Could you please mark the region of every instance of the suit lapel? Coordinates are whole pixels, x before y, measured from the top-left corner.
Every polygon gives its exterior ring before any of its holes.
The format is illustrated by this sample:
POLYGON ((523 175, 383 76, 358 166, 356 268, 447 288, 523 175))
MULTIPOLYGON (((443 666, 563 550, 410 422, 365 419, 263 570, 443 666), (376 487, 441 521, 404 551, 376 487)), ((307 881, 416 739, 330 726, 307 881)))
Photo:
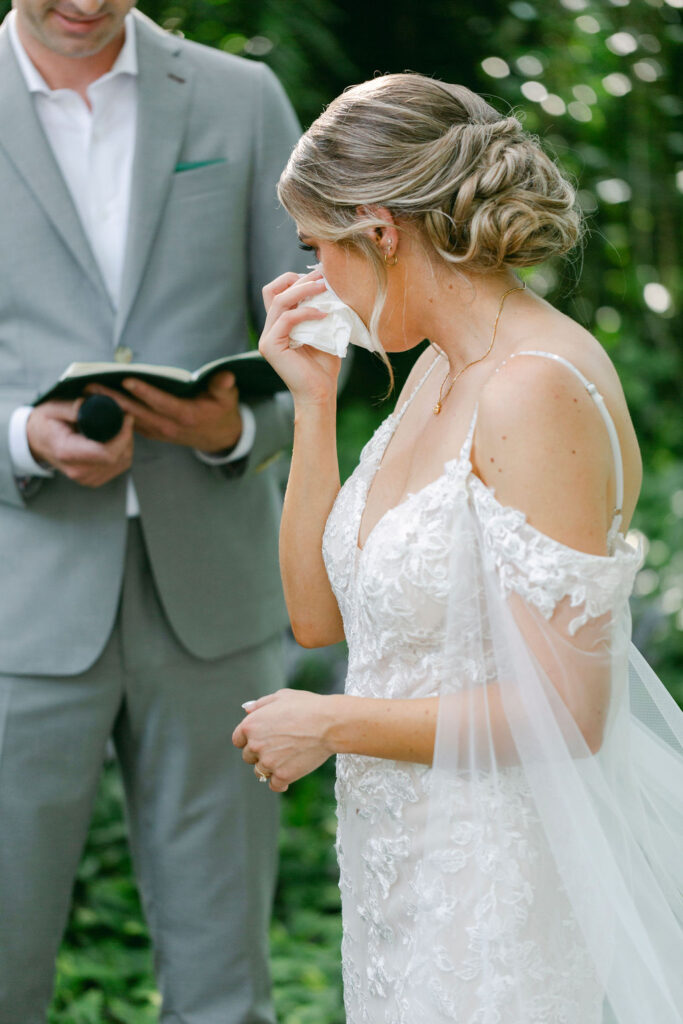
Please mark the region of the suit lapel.
POLYGON ((34 108, 33 101, 15 58, 6 23, 0 26, 0 145, 18 171, 67 247, 90 280, 110 303, 108 295, 95 258, 61 172, 34 108))
POLYGON ((120 337, 137 295, 167 197, 184 137, 191 93, 192 71, 184 63, 178 40, 164 33, 138 12, 134 12, 136 19, 136 37, 138 52, 138 106, 135 155, 132 180, 129 222, 121 294, 115 329, 116 341, 120 337))

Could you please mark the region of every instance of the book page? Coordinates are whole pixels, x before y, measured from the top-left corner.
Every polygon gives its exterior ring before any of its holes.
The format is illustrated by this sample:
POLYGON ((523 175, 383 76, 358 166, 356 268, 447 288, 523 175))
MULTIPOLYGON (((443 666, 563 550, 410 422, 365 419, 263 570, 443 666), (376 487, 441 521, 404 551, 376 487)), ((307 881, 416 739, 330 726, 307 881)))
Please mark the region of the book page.
POLYGON ((82 376, 114 374, 120 375, 122 373, 132 376, 139 374, 147 374, 187 382, 193 379, 193 374, 181 368, 139 363, 126 364, 114 362, 77 362, 70 364, 59 379, 61 381, 76 379, 82 376))

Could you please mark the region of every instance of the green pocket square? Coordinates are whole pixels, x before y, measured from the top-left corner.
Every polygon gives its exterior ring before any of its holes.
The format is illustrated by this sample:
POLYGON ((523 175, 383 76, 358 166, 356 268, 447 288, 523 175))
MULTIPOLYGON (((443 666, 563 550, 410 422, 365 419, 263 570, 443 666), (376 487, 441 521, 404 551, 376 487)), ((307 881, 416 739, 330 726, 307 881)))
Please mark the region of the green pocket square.
POLYGON ((179 173, 204 167, 217 164, 221 164, 227 161, 223 158, 214 159, 194 162, 188 162, 178 163, 174 169, 174 173, 179 173))

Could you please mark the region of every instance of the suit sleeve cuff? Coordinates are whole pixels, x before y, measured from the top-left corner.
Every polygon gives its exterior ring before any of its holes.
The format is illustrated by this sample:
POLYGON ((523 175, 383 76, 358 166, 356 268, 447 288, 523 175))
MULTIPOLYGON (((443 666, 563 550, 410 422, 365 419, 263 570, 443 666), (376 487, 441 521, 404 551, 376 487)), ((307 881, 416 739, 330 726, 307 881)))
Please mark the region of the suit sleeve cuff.
POLYGON ((249 455, 254 443, 256 432, 256 423, 253 411, 247 406, 240 403, 239 410, 242 422, 242 433, 236 445, 227 452, 209 453, 194 449, 196 456, 207 465, 220 466, 242 459, 249 455))
POLYGON ((12 412, 9 423, 9 450, 14 474, 17 478, 28 477, 50 477, 54 475, 52 467, 37 462, 32 455, 27 438, 27 421, 34 407, 30 406, 20 406, 12 412))

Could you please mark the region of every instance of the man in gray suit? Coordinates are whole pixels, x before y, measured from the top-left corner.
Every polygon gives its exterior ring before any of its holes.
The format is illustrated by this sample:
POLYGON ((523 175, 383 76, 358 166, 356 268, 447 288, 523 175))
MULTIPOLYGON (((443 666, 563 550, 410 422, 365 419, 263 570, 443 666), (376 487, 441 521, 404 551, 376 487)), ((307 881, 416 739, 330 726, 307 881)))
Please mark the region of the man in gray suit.
POLYGON ((72 883, 85 837, 107 740, 113 736, 125 783, 132 849, 155 951, 164 1022, 180 1024, 264 1024, 272 1021, 266 939, 276 862, 277 807, 273 795, 247 772, 229 739, 242 702, 282 684, 280 638, 285 619, 277 567, 278 484, 269 462, 291 441, 291 413, 283 398, 242 403, 230 375, 221 374, 198 399, 181 401, 147 389, 132 395, 122 433, 102 445, 75 431, 76 403, 30 404, 73 361, 140 361, 193 368, 246 346, 248 316, 259 326, 263 283, 299 263, 294 235, 276 201, 275 184, 299 130, 290 105, 269 69, 165 34, 131 8, 131 0, 18 0, 0 30, 0 598, 0 1024, 39 1024, 51 996, 54 959, 67 916, 72 883))

